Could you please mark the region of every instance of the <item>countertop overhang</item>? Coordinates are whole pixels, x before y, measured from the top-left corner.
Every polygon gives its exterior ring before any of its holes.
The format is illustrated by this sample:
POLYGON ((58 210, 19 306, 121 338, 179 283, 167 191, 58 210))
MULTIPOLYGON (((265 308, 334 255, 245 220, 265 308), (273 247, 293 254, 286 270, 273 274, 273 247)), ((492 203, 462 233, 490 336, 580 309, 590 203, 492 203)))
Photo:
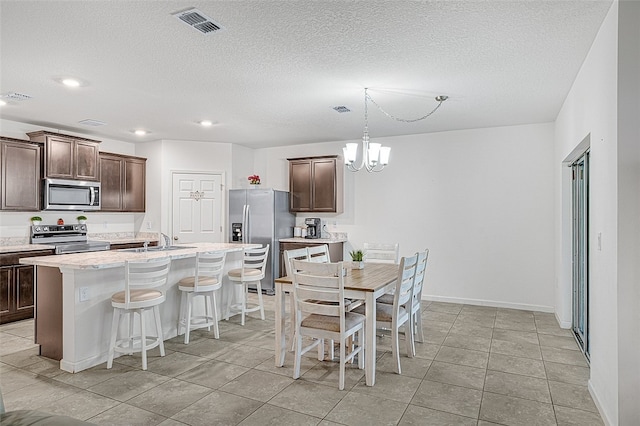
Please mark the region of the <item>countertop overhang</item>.
POLYGON ((292 238, 285 238, 279 239, 279 242, 301 243, 322 244, 343 243, 348 241, 345 239, 337 239, 317 238, 313 239, 298 237, 294 237, 292 238))
POLYGON ((260 244, 214 243, 186 243, 186 248, 167 251, 131 252, 127 252, 115 250, 79 253, 36 257, 30 257, 19 259, 21 264, 59 268, 76 269, 84 270, 89 269, 101 269, 122 267, 127 260, 139 260, 163 258, 169 257, 175 259, 194 257, 198 252, 215 251, 224 251, 229 252, 240 251, 246 248, 260 248, 260 244))

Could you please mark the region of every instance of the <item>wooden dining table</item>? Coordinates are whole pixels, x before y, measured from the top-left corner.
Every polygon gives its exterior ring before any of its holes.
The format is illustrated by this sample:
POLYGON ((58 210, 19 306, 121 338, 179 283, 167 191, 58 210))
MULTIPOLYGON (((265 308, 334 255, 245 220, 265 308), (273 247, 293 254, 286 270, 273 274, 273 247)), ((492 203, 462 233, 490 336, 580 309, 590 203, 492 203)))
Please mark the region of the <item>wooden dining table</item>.
MULTIPOLYGON (((398 274, 399 265, 395 264, 365 263, 364 269, 350 269, 350 262, 345 262, 347 273, 344 280, 345 298, 363 300, 365 304, 365 371, 366 385, 371 386, 375 385, 376 351, 376 299, 395 286, 398 274)), ((276 304, 275 319, 275 363, 277 367, 283 367, 287 348, 285 334, 285 322, 286 318, 285 305, 285 293, 292 293, 292 277, 287 276, 275 279, 276 304)))

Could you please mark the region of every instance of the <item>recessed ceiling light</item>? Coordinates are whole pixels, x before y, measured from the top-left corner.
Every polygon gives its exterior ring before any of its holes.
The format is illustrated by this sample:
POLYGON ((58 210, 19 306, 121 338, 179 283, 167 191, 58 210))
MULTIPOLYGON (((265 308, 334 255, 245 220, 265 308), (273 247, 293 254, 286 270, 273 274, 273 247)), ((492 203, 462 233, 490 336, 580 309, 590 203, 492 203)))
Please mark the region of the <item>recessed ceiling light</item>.
POLYGON ((65 78, 67 79, 63 79, 62 82, 63 84, 69 87, 79 87, 81 84, 78 80, 70 78, 65 78))
POLYGON ((208 127, 212 125, 213 124, 212 121, 208 120, 204 120, 199 122, 201 123, 200 124, 205 127, 208 127))
POLYGON ((148 132, 146 130, 138 129, 139 130, 135 130, 134 133, 139 136, 143 136, 147 134, 148 132))
POLYGON ((7 104, 4 100, 0 100, 0 106, 5 106, 7 104))

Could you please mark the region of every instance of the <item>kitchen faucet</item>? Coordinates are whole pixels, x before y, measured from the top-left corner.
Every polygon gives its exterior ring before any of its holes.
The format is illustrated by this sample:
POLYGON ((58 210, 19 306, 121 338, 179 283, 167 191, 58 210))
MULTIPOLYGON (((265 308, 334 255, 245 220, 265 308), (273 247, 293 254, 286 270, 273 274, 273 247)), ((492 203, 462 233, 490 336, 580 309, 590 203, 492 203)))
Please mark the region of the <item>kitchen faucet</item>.
POLYGON ((168 235, 161 233, 162 237, 164 240, 164 247, 170 247, 171 245, 171 241, 168 235))

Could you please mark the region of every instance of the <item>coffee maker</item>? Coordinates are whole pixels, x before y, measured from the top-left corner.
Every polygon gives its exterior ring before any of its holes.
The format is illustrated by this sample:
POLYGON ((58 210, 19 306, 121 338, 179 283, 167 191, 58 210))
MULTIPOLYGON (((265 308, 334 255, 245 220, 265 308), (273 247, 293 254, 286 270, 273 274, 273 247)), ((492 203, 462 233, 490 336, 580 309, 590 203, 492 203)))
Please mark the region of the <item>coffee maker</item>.
POLYGON ((305 238, 311 239, 315 239, 320 238, 321 234, 321 218, 305 218, 305 224, 307 227, 307 234, 305 238))

